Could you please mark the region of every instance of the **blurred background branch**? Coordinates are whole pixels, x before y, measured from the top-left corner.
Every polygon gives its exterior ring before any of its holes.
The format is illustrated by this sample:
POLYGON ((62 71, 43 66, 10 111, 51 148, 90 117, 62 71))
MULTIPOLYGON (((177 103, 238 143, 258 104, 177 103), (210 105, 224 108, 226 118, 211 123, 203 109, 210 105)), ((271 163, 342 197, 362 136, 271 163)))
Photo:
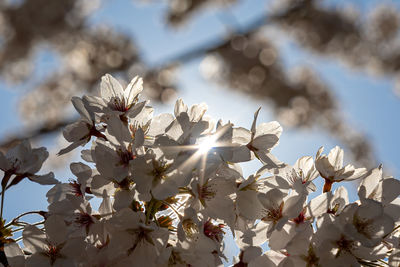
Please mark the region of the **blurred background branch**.
POLYGON ((57 56, 59 67, 33 86, 22 98, 19 106, 22 119, 25 123, 24 130, 10 134, 1 140, 0 149, 5 149, 26 138, 40 138, 47 134, 58 132, 74 119, 68 110, 71 96, 95 92, 101 77, 108 72, 127 80, 136 75, 143 75, 146 95, 159 102, 166 102, 173 98, 176 91, 189 89, 179 87, 174 78, 178 66, 182 66, 194 59, 203 58, 199 71, 207 80, 273 104, 273 109, 279 121, 288 126, 299 128, 319 127, 336 138, 351 151, 355 160, 369 168, 375 164, 372 147, 368 139, 346 122, 330 86, 319 76, 318 71, 309 67, 301 67, 294 73, 286 69, 282 62, 281 50, 272 33, 278 31, 306 50, 372 74, 399 76, 400 58, 398 33, 399 21, 399 11, 389 6, 379 6, 369 16, 361 16, 356 9, 338 9, 323 5, 323 1, 301 0, 267 2, 271 8, 241 26, 228 9, 241 1, 223 0, 167 0, 166 19, 171 28, 184 28, 197 14, 214 9, 225 11, 235 25, 226 25, 227 33, 218 37, 209 37, 202 43, 161 61, 158 65, 152 66, 142 58, 142 53, 133 37, 109 26, 93 26, 87 20, 96 11, 102 1, 62 0, 3 1, 0 6, 0 75, 2 80, 15 84, 28 84, 35 67, 34 56, 39 47, 47 49, 57 56))

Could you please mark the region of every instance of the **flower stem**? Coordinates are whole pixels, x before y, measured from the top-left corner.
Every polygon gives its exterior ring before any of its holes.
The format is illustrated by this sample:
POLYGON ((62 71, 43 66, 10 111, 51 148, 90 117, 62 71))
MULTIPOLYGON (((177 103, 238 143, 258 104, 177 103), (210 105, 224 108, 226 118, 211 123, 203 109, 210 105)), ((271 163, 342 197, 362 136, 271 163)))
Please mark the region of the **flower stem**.
POLYGON ((0 218, 3 219, 3 215, 4 197, 7 185, 8 182, 12 175, 12 172, 8 171, 7 170, 4 174, 3 178, 1 182, 2 191, 1 192, 1 205, 0 218))
POLYGON ((3 212, 4 200, 5 192, 5 188, 6 187, 2 186, 1 202, 1 207, 0 218, 3 219, 3 212))
POLYGON ((333 182, 332 180, 325 179, 325 183, 323 189, 323 193, 331 191, 332 186, 333 182))
POLYGON ((44 211, 28 211, 30 212, 26 212, 21 214, 14 218, 11 222, 6 225, 6 227, 7 227, 14 224, 14 223, 18 223, 18 221, 21 217, 31 214, 37 214, 45 218, 45 216, 46 212, 44 211))
POLYGON ((154 203, 154 202, 152 199, 146 209, 146 219, 145 223, 146 225, 149 224, 150 215, 153 209, 154 203))

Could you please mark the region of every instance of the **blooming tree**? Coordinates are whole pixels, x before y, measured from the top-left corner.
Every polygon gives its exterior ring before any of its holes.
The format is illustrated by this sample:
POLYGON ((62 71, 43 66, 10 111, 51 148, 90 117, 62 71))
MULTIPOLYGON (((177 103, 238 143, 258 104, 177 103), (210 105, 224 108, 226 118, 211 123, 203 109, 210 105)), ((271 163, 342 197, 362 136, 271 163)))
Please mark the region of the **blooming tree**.
POLYGON ((102 78, 99 96, 74 97, 71 101, 82 118, 64 128, 63 135, 70 144, 58 153, 65 154, 92 141, 90 149, 81 150, 83 162, 74 162, 69 166, 76 179, 62 184, 55 179, 53 173, 37 175, 48 154, 45 148, 32 149, 27 140, 0 156, 0 168, 4 173, 1 185, 1 218, 3 213, 4 195, 10 187, 15 186, 24 178, 42 184, 55 184, 47 193, 48 211, 27 212, 8 222, 2 219, 0 227, 2 252, 1 263, 6 266, 217 266, 228 260, 224 253, 224 236, 230 231, 241 251, 233 261, 235 266, 400 266, 399 228, 400 222, 400 182, 392 177, 383 177, 381 166, 371 170, 350 165, 343 166, 343 150, 337 146, 324 156, 322 147, 317 153, 315 159, 311 156, 302 156, 292 166, 277 159, 271 151, 278 143, 282 130, 278 121, 257 124, 258 109, 250 129, 235 126, 229 122, 215 121, 206 115, 207 105, 200 104, 189 107, 180 99, 176 102, 174 113, 155 116, 147 101, 140 101, 142 78, 135 77, 125 89, 109 74, 102 78), (358 200, 350 204, 346 189, 341 185, 332 193, 332 184, 359 179, 358 200), (258 159, 264 165, 247 178, 243 176, 240 163, 258 159), (313 181, 319 177, 323 178, 325 182, 321 195, 311 199, 308 194, 318 190, 313 181), (43 217, 43 221, 33 224, 24 223, 23 218, 28 213, 36 213, 43 217), (92 208, 93 198, 99 198, 101 203, 97 211, 92 208), (22 239, 16 240, 12 234, 22 229, 22 239), (260 246, 266 243, 270 250, 264 251, 260 246))

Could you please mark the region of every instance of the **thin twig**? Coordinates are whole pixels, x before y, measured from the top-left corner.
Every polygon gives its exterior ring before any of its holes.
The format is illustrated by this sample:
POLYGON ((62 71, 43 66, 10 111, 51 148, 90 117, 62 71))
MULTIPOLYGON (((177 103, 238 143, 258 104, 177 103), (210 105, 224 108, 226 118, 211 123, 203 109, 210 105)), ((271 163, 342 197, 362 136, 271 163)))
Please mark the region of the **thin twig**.
POLYGON ((1 207, 0 218, 3 219, 3 210, 4 202, 5 190, 5 186, 2 186, 1 197, 1 207))
POLYGON ((7 227, 14 224, 15 223, 24 223, 22 222, 17 221, 22 217, 30 214, 37 214, 42 216, 43 217, 44 217, 44 213, 46 212, 43 211, 28 211, 30 212, 26 212, 21 214, 16 217, 9 223, 4 227, 7 227))

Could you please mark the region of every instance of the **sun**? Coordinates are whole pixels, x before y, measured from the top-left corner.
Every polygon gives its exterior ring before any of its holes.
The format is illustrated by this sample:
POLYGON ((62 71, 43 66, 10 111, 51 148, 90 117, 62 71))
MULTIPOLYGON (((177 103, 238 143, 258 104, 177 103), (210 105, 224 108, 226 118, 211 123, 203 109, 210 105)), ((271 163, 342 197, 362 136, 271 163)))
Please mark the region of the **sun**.
POLYGON ((214 136, 208 136, 199 141, 198 146, 198 152, 202 154, 204 154, 206 153, 215 146, 216 146, 216 137, 214 136))

